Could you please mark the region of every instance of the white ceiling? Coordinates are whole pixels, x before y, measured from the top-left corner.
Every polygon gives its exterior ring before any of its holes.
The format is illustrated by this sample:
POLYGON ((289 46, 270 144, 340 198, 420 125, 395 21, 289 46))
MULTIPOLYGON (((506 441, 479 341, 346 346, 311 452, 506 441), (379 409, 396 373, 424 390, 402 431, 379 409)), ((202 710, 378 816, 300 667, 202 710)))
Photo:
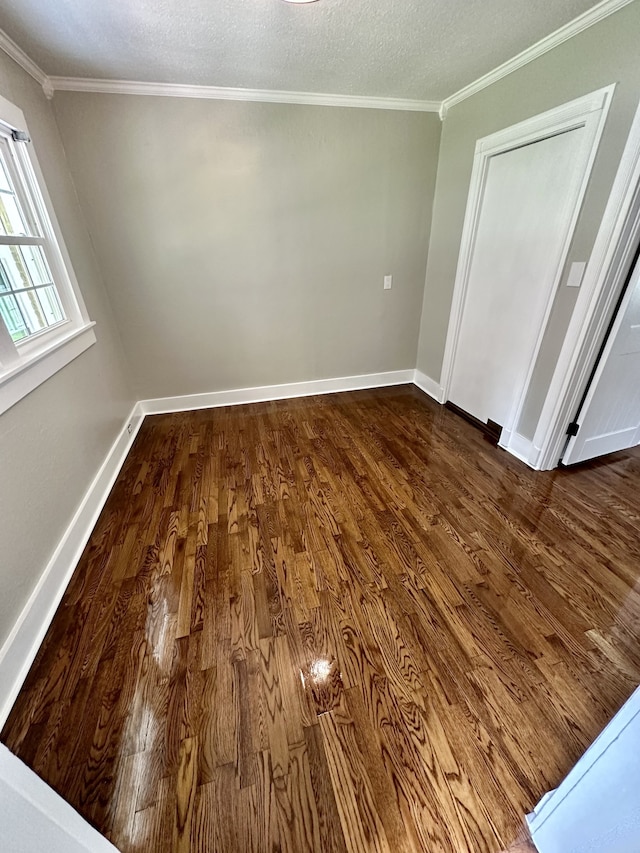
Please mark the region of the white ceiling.
POLYGON ((0 26, 48 75, 113 79, 430 100, 442 100, 594 6, 594 0, 324 0, 306 5, 293 5, 277 0, 37 0, 0 0, 0 26))

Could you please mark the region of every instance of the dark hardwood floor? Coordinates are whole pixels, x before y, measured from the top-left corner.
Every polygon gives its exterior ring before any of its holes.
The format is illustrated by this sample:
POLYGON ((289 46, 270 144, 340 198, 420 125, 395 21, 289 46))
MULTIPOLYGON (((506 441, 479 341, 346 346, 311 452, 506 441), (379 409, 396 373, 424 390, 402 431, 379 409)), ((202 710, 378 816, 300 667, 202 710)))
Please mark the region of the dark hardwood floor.
POLYGON ((640 453, 623 453, 576 470, 537 474, 486 441, 473 427, 409 386, 149 418, 145 421, 4 730, 1 739, 125 853, 193 850, 215 853, 401 851, 495 853, 522 839, 522 818, 546 791, 555 787, 640 681, 640 544, 640 453))

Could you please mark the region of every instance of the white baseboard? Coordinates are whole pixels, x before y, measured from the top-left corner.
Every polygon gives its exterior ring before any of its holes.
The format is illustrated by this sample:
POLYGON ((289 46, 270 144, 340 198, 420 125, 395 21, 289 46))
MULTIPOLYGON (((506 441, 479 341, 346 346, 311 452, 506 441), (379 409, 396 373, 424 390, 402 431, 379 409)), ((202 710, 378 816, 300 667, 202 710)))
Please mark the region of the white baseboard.
MULTIPOLYGON (((513 432, 510 437, 508 444, 504 447, 509 452, 527 464, 532 445, 532 442, 523 435, 513 432)), ((501 441, 500 446, 503 446, 501 441)))
POLYGON ((414 376, 413 381, 416 386, 439 403, 444 403, 444 390, 439 383, 434 380, 430 377, 416 369, 414 372, 414 376))
POLYGON ((517 432, 510 432, 503 430, 499 443, 499 446, 532 468, 538 470, 539 449, 534 446, 533 440, 529 439, 517 432))
POLYGON ((140 401, 141 410, 145 414, 160 414, 251 403, 365 389, 413 383, 415 370, 400 370, 381 373, 274 385, 152 399, 140 401))
POLYGON ((144 418, 141 408, 136 404, 94 478, 50 560, 0 651, 0 729, 4 724, 33 662, 107 498, 144 418))

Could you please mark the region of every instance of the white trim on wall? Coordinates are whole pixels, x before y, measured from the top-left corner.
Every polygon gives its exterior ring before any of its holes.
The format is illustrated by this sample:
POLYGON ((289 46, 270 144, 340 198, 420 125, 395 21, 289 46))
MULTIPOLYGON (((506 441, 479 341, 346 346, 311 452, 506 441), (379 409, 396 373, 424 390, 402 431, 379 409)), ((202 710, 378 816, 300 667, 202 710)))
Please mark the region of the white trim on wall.
POLYGON ((506 450, 512 455, 519 459, 531 467, 530 458, 532 454, 533 445, 532 441, 516 431, 503 430, 500 437, 499 446, 506 450))
POLYGON ((68 334, 53 341, 47 349, 35 354, 31 360, 19 363, 12 369, 6 370, 0 378, 0 415, 77 357, 96 342, 95 323, 91 322, 83 326, 71 330, 68 334))
POLYGON ((373 374, 264 386, 145 400, 140 401, 139 405, 144 414, 161 414, 285 399, 406 384, 411 384, 414 380, 415 371, 411 369, 373 374))
POLYGON ((92 853, 118 853, 117 849, 91 825, 67 802, 4 745, 0 743, 0 784, 3 794, 3 837, 4 849, 27 851, 39 850, 92 853))
POLYGON ((640 105, 636 112, 588 264, 543 407, 533 440, 537 455, 529 461, 532 467, 548 470, 556 467, 566 442, 566 430, 577 409, 640 239, 640 105))
POLYGON ((443 121, 450 108, 531 62, 631 3, 634 0, 603 0, 601 2, 499 66, 446 98, 442 102, 440 114, 443 121))
POLYGON ((413 383, 421 390, 428 395, 441 404, 445 402, 444 390, 440 384, 440 383, 418 370, 415 369, 413 383))
POLYGON ((439 113, 441 102, 436 101, 352 95, 223 87, 119 80, 60 77, 50 77, 49 79, 54 91, 67 91, 135 95, 226 100, 305 105, 427 112, 439 113))
POLYGON ((0 50, 4 51, 10 57, 41 85, 46 95, 51 98, 53 91, 48 77, 42 69, 9 37, 7 33, 0 29, 0 50))
POLYGON ((583 842, 588 838, 588 847, 592 850, 634 849, 637 836, 637 820, 633 820, 631 814, 627 815, 628 820, 613 826, 610 812, 606 807, 607 797, 614 797, 615 781, 624 779, 627 790, 635 791, 633 783, 618 765, 619 758, 607 763, 607 756, 615 755, 618 749, 633 749, 638 740, 637 732, 640 725, 640 687, 631 696, 579 759, 562 782, 552 791, 545 794, 526 819, 536 850, 564 850, 567 834, 574 840, 572 831, 587 817, 589 804, 595 812, 594 822, 578 842, 580 849, 585 849, 583 842), (598 774, 602 784, 598 798, 586 800, 581 799, 582 783, 586 782, 588 776, 598 774), (563 825, 567 831, 562 839, 558 827, 563 825), (627 739, 624 735, 633 733, 633 737, 627 739), (563 810, 556 814, 559 807, 563 810))
POLYGON ((37 653, 99 516, 142 423, 144 416, 138 404, 136 404, 84 496, 70 523, 0 651, 0 728, 2 728, 37 653))

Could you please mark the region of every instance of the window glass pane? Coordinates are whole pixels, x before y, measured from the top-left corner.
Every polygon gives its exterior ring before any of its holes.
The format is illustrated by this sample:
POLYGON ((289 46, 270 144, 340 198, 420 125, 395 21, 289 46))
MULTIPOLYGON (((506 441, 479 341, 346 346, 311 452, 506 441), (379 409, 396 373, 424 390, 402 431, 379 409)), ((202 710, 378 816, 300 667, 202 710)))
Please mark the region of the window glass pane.
POLYGON ((4 265, 0 264, 0 293, 4 292, 11 291, 11 285, 10 280, 5 270, 4 265))
POLYGON ((12 186, 9 179, 6 169, 4 158, 4 155, 0 159, 0 191, 5 192, 13 192, 12 186))
POLYGON ((2 316, 14 341, 19 341, 65 319, 64 313, 42 247, 38 246, 12 246, 0 245, 0 303, 2 307, 2 316))
POLYGON ((43 251, 41 246, 14 246, 0 245, 0 290, 5 289, 16 291, 27 287, 52 284, 53 280, 43 251))
POLYGON ((41 246, 21 246, 19 249, 23 264, 27 271, 33 285, 39 285, 52 284, 53 280, 41 246))
POLYGON ((36 291, 40 301, 41 307, 48 325, 52 325, 61 321, 64 319, 64 313, 60 304, 57 292, 54 285, 42 288, 36 291))
POLYGON ((30 233, 26 219, 14 191, 6 164, 6 153, 0 149, 0 234, 18 236, 25 236, 30 233))
POLYGON ((33 289, 28 290, 15 294, 15 298, 17 302, 24 321, 29 330, 29 334, 33 334, 49 326, 41 306, 37 291, 33 289))
POLYGON ((4 295, 0 293, 0 314, 14 342, 17 342, 29 336, 31 333, 23 317, 16 299, 12 294, 4 295))

